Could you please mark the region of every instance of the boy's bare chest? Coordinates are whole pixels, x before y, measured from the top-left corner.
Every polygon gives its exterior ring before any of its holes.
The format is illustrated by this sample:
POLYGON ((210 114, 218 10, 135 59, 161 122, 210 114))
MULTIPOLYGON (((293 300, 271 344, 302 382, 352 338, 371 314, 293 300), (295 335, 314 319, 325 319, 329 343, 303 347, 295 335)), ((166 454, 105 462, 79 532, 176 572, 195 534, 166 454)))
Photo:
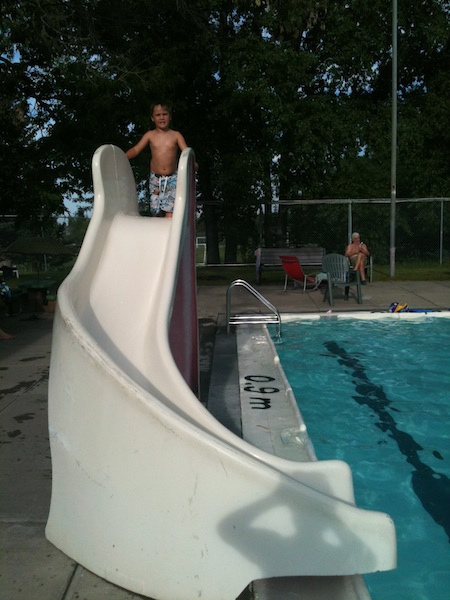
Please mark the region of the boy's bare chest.
POLYGON ((153 135, 150 139, 150 146, 151 150, 161 152, 165 152, 172 151, 176 150, 177 146, 176 136, 171 133, 165 133, 163 134, 157 134, 153 135))

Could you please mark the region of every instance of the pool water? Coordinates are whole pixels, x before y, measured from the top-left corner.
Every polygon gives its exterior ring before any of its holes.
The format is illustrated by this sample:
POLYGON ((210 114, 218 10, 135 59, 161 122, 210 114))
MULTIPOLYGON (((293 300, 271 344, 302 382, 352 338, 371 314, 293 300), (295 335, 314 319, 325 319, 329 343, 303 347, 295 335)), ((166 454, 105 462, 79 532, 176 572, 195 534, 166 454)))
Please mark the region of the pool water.
POLYGON ((396 524, 398 549, 398 569, 388 572, 366 575, 365 580, 373 600, 450 600, 450 318, 390 319, 365 320, 325 317, 320 319, 283 322, 283 340, 277 347, 283 368, 294 392, 314 446, 318 459, 341 459, 350 465, 353 473, 356 503, 359 507, 387 512, 396 524))

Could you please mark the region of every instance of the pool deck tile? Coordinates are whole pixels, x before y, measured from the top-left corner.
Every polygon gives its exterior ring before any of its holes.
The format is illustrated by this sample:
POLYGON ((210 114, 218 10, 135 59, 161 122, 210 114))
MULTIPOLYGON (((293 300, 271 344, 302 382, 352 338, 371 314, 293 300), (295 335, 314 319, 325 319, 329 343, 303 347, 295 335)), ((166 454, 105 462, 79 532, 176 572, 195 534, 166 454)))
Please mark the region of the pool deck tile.
MULTIPOLYGON (((93 575, 59 551, 45 539, 44 530, 49 507, 51 483, 46 404, 53 315, 45 313, 36 318, 24 313, 14 318, 0 317, 0 328, 14 335, 13 340, 0 340, 0 440, 2 447, 0 466, 2 474, 0 522, 3 558, 0 570, 0 597, 10 600, 37 598, 41 600, 74 600, 79 597, 88 600, 134 600, 143 597, 117 587, 93 575)), ((387 311, 392 301, 406 303, 412 308, 450 309, 450 281, 440 282, 376 282, 363 288, 363 305, 358 305, 352 295, 348 301, 337 291, 333 311, 387 311)), ((257 290, 282 312, 326 312, 330 310, 328 302, 323 302, 323 290, 303 294, 301 290, 282 292, 282 280, 279 286, 259 286, 257 290)), ((222 348, 229 358, 211 373, 211 378, 221 376, 215 383, 224 386, 221 396, 216 397, 216 406, 221 404, 232 428, 240 417, 236 402, 235 383, 238 379, 233 357, 232 343, 222 330, 222 348)), ((213 323, 223 322, 226 311, 226 288, 222 286, 198 286, 198 314, 200 323, 211 329, 213 323)), ((239 296, 243 291, 235 289, 232 295, 232 309, 253 311, 262 309, 248 294, 239 296)), ((273 590, 269 581, 254 588, 253 597, 259 600, 277 600, 287 595, 273 590)), ((209 371, 216 357, 211 356, 213 345, 209 334, 200 349, 200 367, 209 371)))

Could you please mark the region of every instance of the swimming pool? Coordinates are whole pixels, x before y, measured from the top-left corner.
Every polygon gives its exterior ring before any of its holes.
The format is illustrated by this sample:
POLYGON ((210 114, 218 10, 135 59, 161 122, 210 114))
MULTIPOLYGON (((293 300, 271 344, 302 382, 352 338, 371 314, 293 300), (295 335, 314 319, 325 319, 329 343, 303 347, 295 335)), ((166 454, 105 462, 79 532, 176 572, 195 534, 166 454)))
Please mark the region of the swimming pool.
POLYGON ((394 571, 364 576, 373 600, 449 600, 450 593, 450 319, 421 316, 413 319, 405 318, 360 319, 336 318, 305 319, 283 322, 283 342, 276 345, 282 365, 295 394, 319 460, 338 458, 351 465, 354 478, 356 504, 361 507, 387 512, 395 522, 398 540, 398 568, 394 571))

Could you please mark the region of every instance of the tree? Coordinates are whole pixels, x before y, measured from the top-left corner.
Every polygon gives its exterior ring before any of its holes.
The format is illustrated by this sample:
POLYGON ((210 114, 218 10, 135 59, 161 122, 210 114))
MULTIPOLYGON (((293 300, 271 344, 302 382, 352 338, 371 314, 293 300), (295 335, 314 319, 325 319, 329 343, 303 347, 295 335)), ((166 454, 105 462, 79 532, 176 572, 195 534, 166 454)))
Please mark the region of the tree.
MULTIPOLYGON (((90 161, 96 147, 109 142, 126 149, 148 129, 150 102, 166 99, 174 104, 174 127, 182 130, 189 144, 196 150, 208 243, 208 262, 219 262, 219 239, 226 239, 226 261, 236 260, 238 246, 251 249, 259 242, 254 216, 261 204, 265 205, 267 245, 274 231, 269 205, 276 199, 387 196, 389 191, 391 72, 391 16, 384 0, 350 0, 344 4, 320 0, 177 0, 132 2, 128 0, 73 0, 45 4, 36 0, 3 0, 0 9, 2 28, 0 119, 2 169, 0 199, 2 212, 13 210, 27 218, 39 214, 50 215, 60 210, 64 197, 76 195, 82 198, 91 190, 90 161)), ((399 15, 399 140, 398 185, 400 195, 447 195, 450 181, 447 166, 450 74, 448 42, 450 5, 443 0, 425 0, 402 6, 399 15)), ((149 159, 143 154, 132 164, 138 184, 145 191, 149 159)), ((321 216, 328 223, 339 218, 325 207, 321 216)))

